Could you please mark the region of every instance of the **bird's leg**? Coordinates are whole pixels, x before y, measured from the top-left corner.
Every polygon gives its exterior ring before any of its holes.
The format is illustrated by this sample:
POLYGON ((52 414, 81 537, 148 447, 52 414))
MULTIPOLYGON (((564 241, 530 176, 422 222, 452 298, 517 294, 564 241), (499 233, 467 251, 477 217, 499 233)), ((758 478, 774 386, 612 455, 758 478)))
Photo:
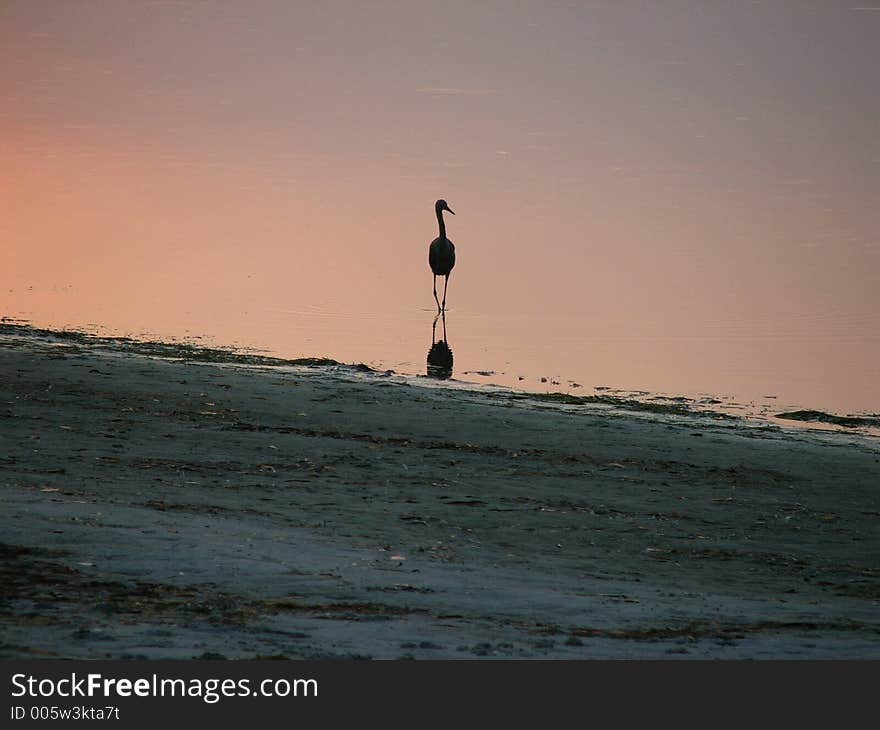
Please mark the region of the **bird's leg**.
POLYGON ((444 292, 441 311, 445 312, 446 292, 448 285, 448 281, 449 277, 448 273, 445 277, 444 288, 444 292))
POLYGON ((440 302, 437 295, 436 284, 436 275, 434 275, 433 282, 433 292, 435 299, 436 302, 438 306, 438 314, 441 310, 441 307, 440 302))

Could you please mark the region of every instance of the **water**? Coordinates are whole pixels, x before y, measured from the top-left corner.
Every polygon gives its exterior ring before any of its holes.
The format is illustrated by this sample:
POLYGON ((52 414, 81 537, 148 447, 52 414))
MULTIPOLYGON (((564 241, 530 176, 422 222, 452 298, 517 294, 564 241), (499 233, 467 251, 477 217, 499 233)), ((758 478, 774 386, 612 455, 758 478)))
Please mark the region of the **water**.
POLYGON ((318 3, 208 3, 3 3, 0 56, 5 91, 0 100, 0 204, 0 313, 39 324, 166 339, 201 337, 214 344, 254 347, 280 356, 325 356, 409 374, 425 374, 434 314, 426 247, 438 232, 433 202, 443 197, 457 213, 446 221, 459 258, 450 283, 447 329, 455 378, 539 391, 622 392, 718 400, 742 412, 765 414, 801 408, 840 413, 880 413, 880 224, 876 73, 880 61, 876 11, 830 3, 616 3, 516 4, 492 0, 449 9, 446 4, 318 3))

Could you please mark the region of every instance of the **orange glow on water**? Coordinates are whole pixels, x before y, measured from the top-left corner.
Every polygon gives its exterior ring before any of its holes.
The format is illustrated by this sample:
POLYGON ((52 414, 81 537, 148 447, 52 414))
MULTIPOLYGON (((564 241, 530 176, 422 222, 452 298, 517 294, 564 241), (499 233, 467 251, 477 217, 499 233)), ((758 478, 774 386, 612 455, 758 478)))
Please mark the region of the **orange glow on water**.
POLYGON ((436 233, 432 201, 444 196, 458 214, 447 223, 459 260, 450 283, 448 325, 457 371, 494 371, 499 381, 542 389, 541 379, 683 393, 731 393, 744 400, 771 395, 802 406, 880 411, 880 308, 877 192, 880 182, 876 133, 864 120, 879 117, 871 74, 878 49, 858 13, 824 9, 821 24, 799 3, 686 14, 687 1, 661 11, 614 3, 505 12, 495 3, 439 11, 435 3, 404 10, 270 3, 251 10, 232 3, 10 4, 1 10, 0 66, 6 92, 0 99, 0 236, 3 242, 1 313, 52 326, 90 326, 163 336, 207 335, 215 342, 259 346, 284 355, 326 355, 422 373, 434 314, 425 249, 436 233), (812 66, 797 65, 809 49, 812 66))

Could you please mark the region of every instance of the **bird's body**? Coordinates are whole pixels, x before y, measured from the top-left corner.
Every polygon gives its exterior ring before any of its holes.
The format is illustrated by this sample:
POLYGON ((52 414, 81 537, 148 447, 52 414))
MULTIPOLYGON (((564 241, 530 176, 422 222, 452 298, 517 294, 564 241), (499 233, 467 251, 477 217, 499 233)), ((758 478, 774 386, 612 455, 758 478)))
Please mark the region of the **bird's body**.
POLYGON ((447 238, 443 213, 444 209, 454 215, 454 213, 442 199, 435 202, 435 210, 439 227, 439 236, 432 241, 429 247, 429 264, 434 276, 434 296, 438 306, 438 311, 445 311, 446 292, 449 276, 455 264, 455 247, 451 240, 447 238), (445 276, 442 306, 437 296, 436 281, 437 276, 445 276))
POLYGON ((450 239, 438 237, 431 242, 429 249, 429 264, 432 271, 435 276, 448 276, 455 265, 455 247, 450 239))

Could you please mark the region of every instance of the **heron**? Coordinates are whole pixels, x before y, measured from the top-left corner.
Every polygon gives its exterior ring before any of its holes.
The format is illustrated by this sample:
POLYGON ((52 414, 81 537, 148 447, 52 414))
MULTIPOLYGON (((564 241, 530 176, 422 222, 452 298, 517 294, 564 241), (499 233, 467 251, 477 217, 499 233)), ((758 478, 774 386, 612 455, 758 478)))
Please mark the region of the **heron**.
POLYGON ((455 215, 445 200, 441 199, 435 202, 435 210, 439 226, 439 236, 431 242, 429 249, 429 264, 434 276, 433 283, 433 294, 438 306, 438 312, 445 311, 446 293, 449 276, 455 264, 455 248, 451 240, 447 239, 445 224, 443 217, 443 211, 447 211, 451 214, 455 215), (442 305, 437 295, 436 282, 437 275, 445 277, 442 305))

